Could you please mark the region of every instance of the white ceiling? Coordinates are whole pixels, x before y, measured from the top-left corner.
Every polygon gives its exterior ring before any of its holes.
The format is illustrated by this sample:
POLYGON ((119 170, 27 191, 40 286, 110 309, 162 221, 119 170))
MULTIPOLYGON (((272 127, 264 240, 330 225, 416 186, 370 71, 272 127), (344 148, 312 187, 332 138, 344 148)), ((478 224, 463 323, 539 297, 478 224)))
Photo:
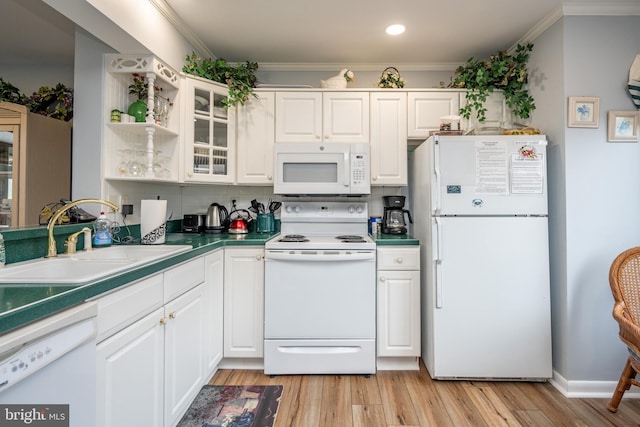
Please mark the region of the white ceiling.
MULTIPOLYGON (((616 2, 601 0, 575 0, 569 3, 558 0, 404 0, 393 2, 383 2, 368 0, 269 0, 147 0, 165 8, 186 36, 208 54, 231 61, 252 61, 260 63, 260 68, 278 68, 287 63, 291 69, 335 69, 337 64, 357 69, 394 65, 406 70, 415 69, 450 70, 453 64, 463 63, 470 57, 483 58, 497 51, 510 48, 537 28, 561 15, 563 6, 637 4, 640 0, 616 2), (384 28, 392 23, 402 23, 408 28, 404 34, 394 37, 385 35, 384 28)), ((74 24, 39 0, 0 0, 0 63, 38 64, 43 62, 61 64, 73 62, 74 24)))

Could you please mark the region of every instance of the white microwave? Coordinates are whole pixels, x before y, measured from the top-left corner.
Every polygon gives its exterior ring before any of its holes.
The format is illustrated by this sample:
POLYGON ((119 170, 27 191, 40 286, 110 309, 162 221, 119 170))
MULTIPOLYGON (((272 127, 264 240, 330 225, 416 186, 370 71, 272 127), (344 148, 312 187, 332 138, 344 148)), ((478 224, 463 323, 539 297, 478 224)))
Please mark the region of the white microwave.
POLYGON ((274 194, 287 195, 365 195, 370 194, 370 169, 369 144, 333 143, 275 143, 274 194))

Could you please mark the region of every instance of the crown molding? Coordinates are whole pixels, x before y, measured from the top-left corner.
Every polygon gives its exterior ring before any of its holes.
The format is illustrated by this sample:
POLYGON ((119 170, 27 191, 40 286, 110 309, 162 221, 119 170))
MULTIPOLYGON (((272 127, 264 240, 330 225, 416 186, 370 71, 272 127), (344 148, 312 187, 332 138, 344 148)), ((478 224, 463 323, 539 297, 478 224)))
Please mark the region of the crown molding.
MULTIPOLYGON (((304 71, 308 72, 321 71, 334 71, 337 69, 347 68, 353 71, 379 71, 388 67, 388 63, 381 64, 367 63, 356 64, 334 63, 276 63, 267 62, 263 63, 258 63, 260 71, 293 71, 297 72, 304 71)), ((451 71, 456 69, 461 63, 403 63, 393 65, 403 71, 451 71)))
POLYGON ((203 57, 216 59, 216 57, 191 28, 184 23, 184 22, 164 0, 148 0, 176 29, 181 35, 187 39, 192 46, 194 46, 198 54, 203 57))
POLYGON ((619 16, 640 15, 640 2, 636 1, 608 1, 606 2, 589 3, 575 2, 564 2, 562 5, 563 14, 566 16, 619 16))
POLYGON ((525 44, 534 40, 560 19, 565 16, 623 16, 640 15, 640 2, 636 1, 631 1, 586 3, 573 2, 565 2, 560 6, 555 9, 541 20, 512 46, 508 51, 514 52, 518 44, 525 44))

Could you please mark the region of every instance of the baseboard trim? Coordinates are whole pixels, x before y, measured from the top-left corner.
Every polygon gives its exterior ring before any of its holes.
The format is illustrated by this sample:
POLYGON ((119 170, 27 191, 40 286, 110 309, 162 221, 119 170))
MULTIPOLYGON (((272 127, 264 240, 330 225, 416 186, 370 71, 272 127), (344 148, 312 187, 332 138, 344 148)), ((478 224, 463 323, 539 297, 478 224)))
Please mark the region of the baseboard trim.
POLYGON ((264 370, 264 365, 263 358, 224 358, 220 363, 218 367, 220 369, 235 369, 258 370, 264 370))
POLYGON ((378 357, 376 361, 376 366, 377 370, 381 371, 388 370, 419 370, 419 357, 378 357))
MULTIPOLYGON (((548 381, 552 385, 566 397, 571 398, 610 398, 612 395, 617 385, 617 381, 578 381, 568 380, 561 375, 557 371, 553 371, 553 377, 548 381)), ((640 389, 636 387, 632 386, 633 387, 624 394, 624 398, 640 398, 640 389)))

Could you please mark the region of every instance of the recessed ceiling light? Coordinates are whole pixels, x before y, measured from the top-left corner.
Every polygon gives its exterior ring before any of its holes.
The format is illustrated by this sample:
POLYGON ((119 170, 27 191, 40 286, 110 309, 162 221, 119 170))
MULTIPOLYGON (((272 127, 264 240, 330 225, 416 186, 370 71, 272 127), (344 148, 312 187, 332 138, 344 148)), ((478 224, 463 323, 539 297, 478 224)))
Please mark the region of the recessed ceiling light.
POLYGON ((390 35, 397 35, 402 34, 405 30, 405 26, 401 24, 395 24, 388 26, 386 29, 386 33, 390 35))

